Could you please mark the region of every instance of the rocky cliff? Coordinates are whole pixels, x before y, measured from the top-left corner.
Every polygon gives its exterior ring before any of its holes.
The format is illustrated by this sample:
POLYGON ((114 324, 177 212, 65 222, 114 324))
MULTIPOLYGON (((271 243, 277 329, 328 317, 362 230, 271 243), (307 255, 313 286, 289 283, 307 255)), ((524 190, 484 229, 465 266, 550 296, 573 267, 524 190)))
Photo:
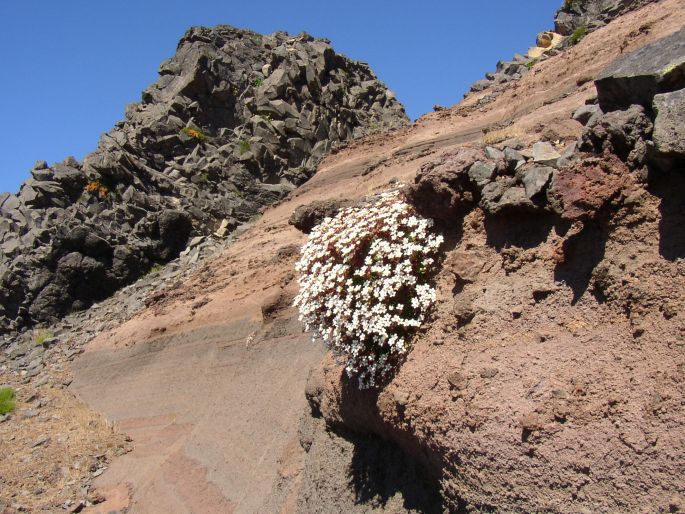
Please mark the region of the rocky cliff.
POLYGON ((97 149, 80 163, 71 158, 49 167, 46 162, 38 162, 17 195, 0 194, 0 330, 18 329, 38 321, 53 320, 69 312, 85 308, 147 272, 156 263, 166 263, 184 249, 190 237, 212 233, 220 239, 312 176, 320 159, 333 148, 360 135, 400 127, 408 122, 402 107, 366 65, 337 55, 326 40, 278 33, 268 36, 224 26, 213 28, 193 27, 180 39, 176 55, 159 66, 159 80, 143 92, 141 102, 127 106, 125 119, 100 139, 97 149))

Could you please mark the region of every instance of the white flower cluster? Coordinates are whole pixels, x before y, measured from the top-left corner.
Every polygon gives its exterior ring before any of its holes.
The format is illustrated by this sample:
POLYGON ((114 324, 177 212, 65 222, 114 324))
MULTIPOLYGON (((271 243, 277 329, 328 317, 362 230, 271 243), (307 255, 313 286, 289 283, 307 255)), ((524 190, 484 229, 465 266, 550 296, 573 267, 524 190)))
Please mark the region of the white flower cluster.
POLYGON ((435 291, 429 282, 435 263, 435 257, 444 238, 429 232, 432 221, 419 216, 411 206, 401 200, 397 191, 381 194, 377 202, 370 206, 344 209, 335 218, 327 218, 311 232, 308 242, 304 245, 296 268, 300 273, 300 290, 294 302, 300 311, 300 320, 304 322, 306 330, 313 329, 315 338, 319 334, 334 353, 346 359, 346 369, 349 376, 357 375, 361 388, 375 385, 376 380, 386 375, 407 351, 407 345, 413 333, 423 322, 429 308, 435 302, 435 291))

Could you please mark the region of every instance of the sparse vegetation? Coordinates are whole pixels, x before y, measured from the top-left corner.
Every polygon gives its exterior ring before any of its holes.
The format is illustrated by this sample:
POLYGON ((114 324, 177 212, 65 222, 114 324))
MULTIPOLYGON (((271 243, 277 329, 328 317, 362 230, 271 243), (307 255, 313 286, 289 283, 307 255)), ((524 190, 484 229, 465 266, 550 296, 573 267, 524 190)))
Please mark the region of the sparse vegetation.
POLYGON ((513 138, 519 137, 523 134, 520 129, 513 127, 504 127, 506 128, 498 129, 494 130, 485 132, 481 139, 481 143, 485 145, 490 145, 498 143, 508 139, 513 138))
POLYGON ((587 34, 587 27, 583 26, 582 26, 580 27, 579 27, 574 31, 570 37, 570 41, 571 45, 575 45, 581 41, 587 34))
POLYGON ((259 78, 255 80, 253 84, 254 87, 257 88, 261 87, 263 84, 263 79, 259 78))
POLYGON ((209 136, 200 130, 195 128, 190 127, 186 127, 182 129, 183 133, 192 138, 201 141, 205 141, 209 140, 209 136))
POLYGON ((239 149, 240 155, 241 155, 249 151, 250 151, 251 147, 249 141, 242 139, 239 143, 239 149))
POLYGON ((271 113, 268 113, 264 115, 260 115, 261 118, 268 122, 269 122, 273 121, 273 117, 271 113))
POLYGON ((537 62, 537 59, 531 59, 525 63, 526 68, 529 70, 530 70, 534 67, 537 62))
POLYGON ((158 273, 165 268, 164 267, 162 264, 156 263, 158 264, 155 264, 150 268, 149 273, 158 273))
POLYGON ((567 11, 571 9, 573 2, 573 0, 566 0, 564 1, 564 5, 563 9, 567 11))
POLYGON ((0 390, 0 416, 11 412, 15 409, 16 405, 16 398, 15 391, 10 387, 2 387, 0 390))
POLYGON ((327 219, 312 231, 296 266, 301 275, 299 280, 300 290, 294 302, 298 309, 306 330, 312 329, 315 338, 320 336, 330 349, 345 361, 348 376, 356 376, 361 388, 373 387, 379 379, 384 379, 408 352, 413 335, 425 319, 436 298, 432 281, 438 250, 443 241, 442 236, 431 234, 432 221, 422 217, 395 192, 383 193, 374 205, 360 208, 353 207, 340 211, 336 217, 327 219))
POLYGON ((99 180, 94 180, 87 183, 84 190, 92 195, 97 197, 101 200, 109 199, 110 195, 110 191, 108 187, 99 180))
POLYGON ((47 340, 55 337, 54 333, 50 331, 41 331, 35 336, 34 340, 34 344, 38 346, 39 345, 43 345, 43 343, 47 340))

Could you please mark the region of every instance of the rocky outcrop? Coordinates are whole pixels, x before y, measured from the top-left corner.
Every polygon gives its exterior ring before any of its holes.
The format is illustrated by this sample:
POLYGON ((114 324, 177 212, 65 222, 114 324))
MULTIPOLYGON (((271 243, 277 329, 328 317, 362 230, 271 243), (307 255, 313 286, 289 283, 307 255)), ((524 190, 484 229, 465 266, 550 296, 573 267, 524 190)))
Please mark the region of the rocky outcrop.
POLYGON ((314 174, 318 162, 332 147, 366 133, 398 127, 408 123, 403 108, 366 65, 337 55, 326 40, 278 33, 268 36, 224 26, 213 28, 194 27, 182 37, 175 56, 160 65, 158 81, 143 92, 141 102, 127 106, 125 118, 100 139, 97 149, 80 163, 72 158, 51 166, 39 161, 17 195, 0 194, 0 330, 17 329, 37 321, 48 321, 99 300, 145 273, 154 263, 165 262, 177 256, 192 234, 226 235, 314 174))
POLYGON ((612 63, 595 80, 600 107, 605 111, 627 108, 634 103, 650 109, 655 95, 680 89, 685 85, 685 27, 671 35, 623 56, 612 63))
POLYGON ((609 65, 596 80, 598 105, 587 120, 586 129, 579 143, 582 150, 597 152, 607 151, 617 155, 635 169, 649 164, 653 167, 667 171, 679 168, 685 160, 685 152, 683 126, 685 109, 685 28, 624 56, 609 65))
POLYGON ((603 26, 619 16, 658 0, 566 0, 555 16, 555 31, 566 36, 572 35, 575 31, 582 28, 589 32, 603 26))
POLYGON ((681 342, 685 308, 685 253, 682 157, 678 146, 682 114, 681 89, 656 95, 648 102, 606 112, 584 106, 585 133, 579 141, 564 145, 541 141, 526 149, 512 140, 494 147, 467 144, 423 165, 413 184, 403 190, 408 200, 427 215, 438 219, 449 245, 437 280, 438 296, 433 319, 416 339, 410 356, 389 381, 371 391, 359 391, 331 355, 307 387, 312 411, 324 418, 330 430, 344 429, 382 437, 425 466, 426 475, 439 482, 446 511, 515 512, 636 512, 648 505, 654 512, 681 512, 685 493, 679 470, 685 462, 682 442, 685 417, 681 408, 683 363, 681 342))

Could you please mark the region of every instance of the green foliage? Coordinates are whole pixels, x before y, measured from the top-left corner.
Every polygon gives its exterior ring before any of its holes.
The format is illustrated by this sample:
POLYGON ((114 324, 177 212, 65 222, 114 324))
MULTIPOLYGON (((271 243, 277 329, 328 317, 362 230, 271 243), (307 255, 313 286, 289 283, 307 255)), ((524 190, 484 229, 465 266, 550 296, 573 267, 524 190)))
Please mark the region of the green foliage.
POLYGON ((161 264, 157 263, 150 268, 149 273, 157 273, 163 270, 164 266, 161 264))
POLYGON ((268 122, 269 122, 273 121, 273 117, 271 113, 268 113, 264 115, 260 115, 261 118, 268 122))
POLYGON ((55 333, 48 331, 43 331, 39 333, 38 333, 34 339, 34 344, 38 346, 39 345, 43 345, 43 343, 47 340, 52 338, 55 337, 55 333))
POLYGON ((537 59, 531 59, 525 63, 526 68, 529 70, 531 70, 537 62, 537 59))
POLYGON ((209 140, 209 136, 203 132, 201 130, 189 127, 182 128, 183 133, 192 138, 201 141, 205 141, 209 140))
POLYGON ((244 140, 240 140, 239 145, 239 149, 240 155, 241 155, 249 151, 250 151, 251 147, 249 141, 242 139, 244 140))
POLYGON ((263 79, 259 78, 255 80, 253 84, 254 87, 257 88, 261 87, 263 83, 263 79))
POLYGON ((576 28, 576 30, 571 34, 570 39, 571 45, 575 45, 581 41, 587 34, 587 27, 583 26, 576 28))
POLYGON ((15 409, 16 405, 16 397, 15 393, 13 389, 9 387, 2 387, 0 390, 0 416, 11 412, 15 409))

